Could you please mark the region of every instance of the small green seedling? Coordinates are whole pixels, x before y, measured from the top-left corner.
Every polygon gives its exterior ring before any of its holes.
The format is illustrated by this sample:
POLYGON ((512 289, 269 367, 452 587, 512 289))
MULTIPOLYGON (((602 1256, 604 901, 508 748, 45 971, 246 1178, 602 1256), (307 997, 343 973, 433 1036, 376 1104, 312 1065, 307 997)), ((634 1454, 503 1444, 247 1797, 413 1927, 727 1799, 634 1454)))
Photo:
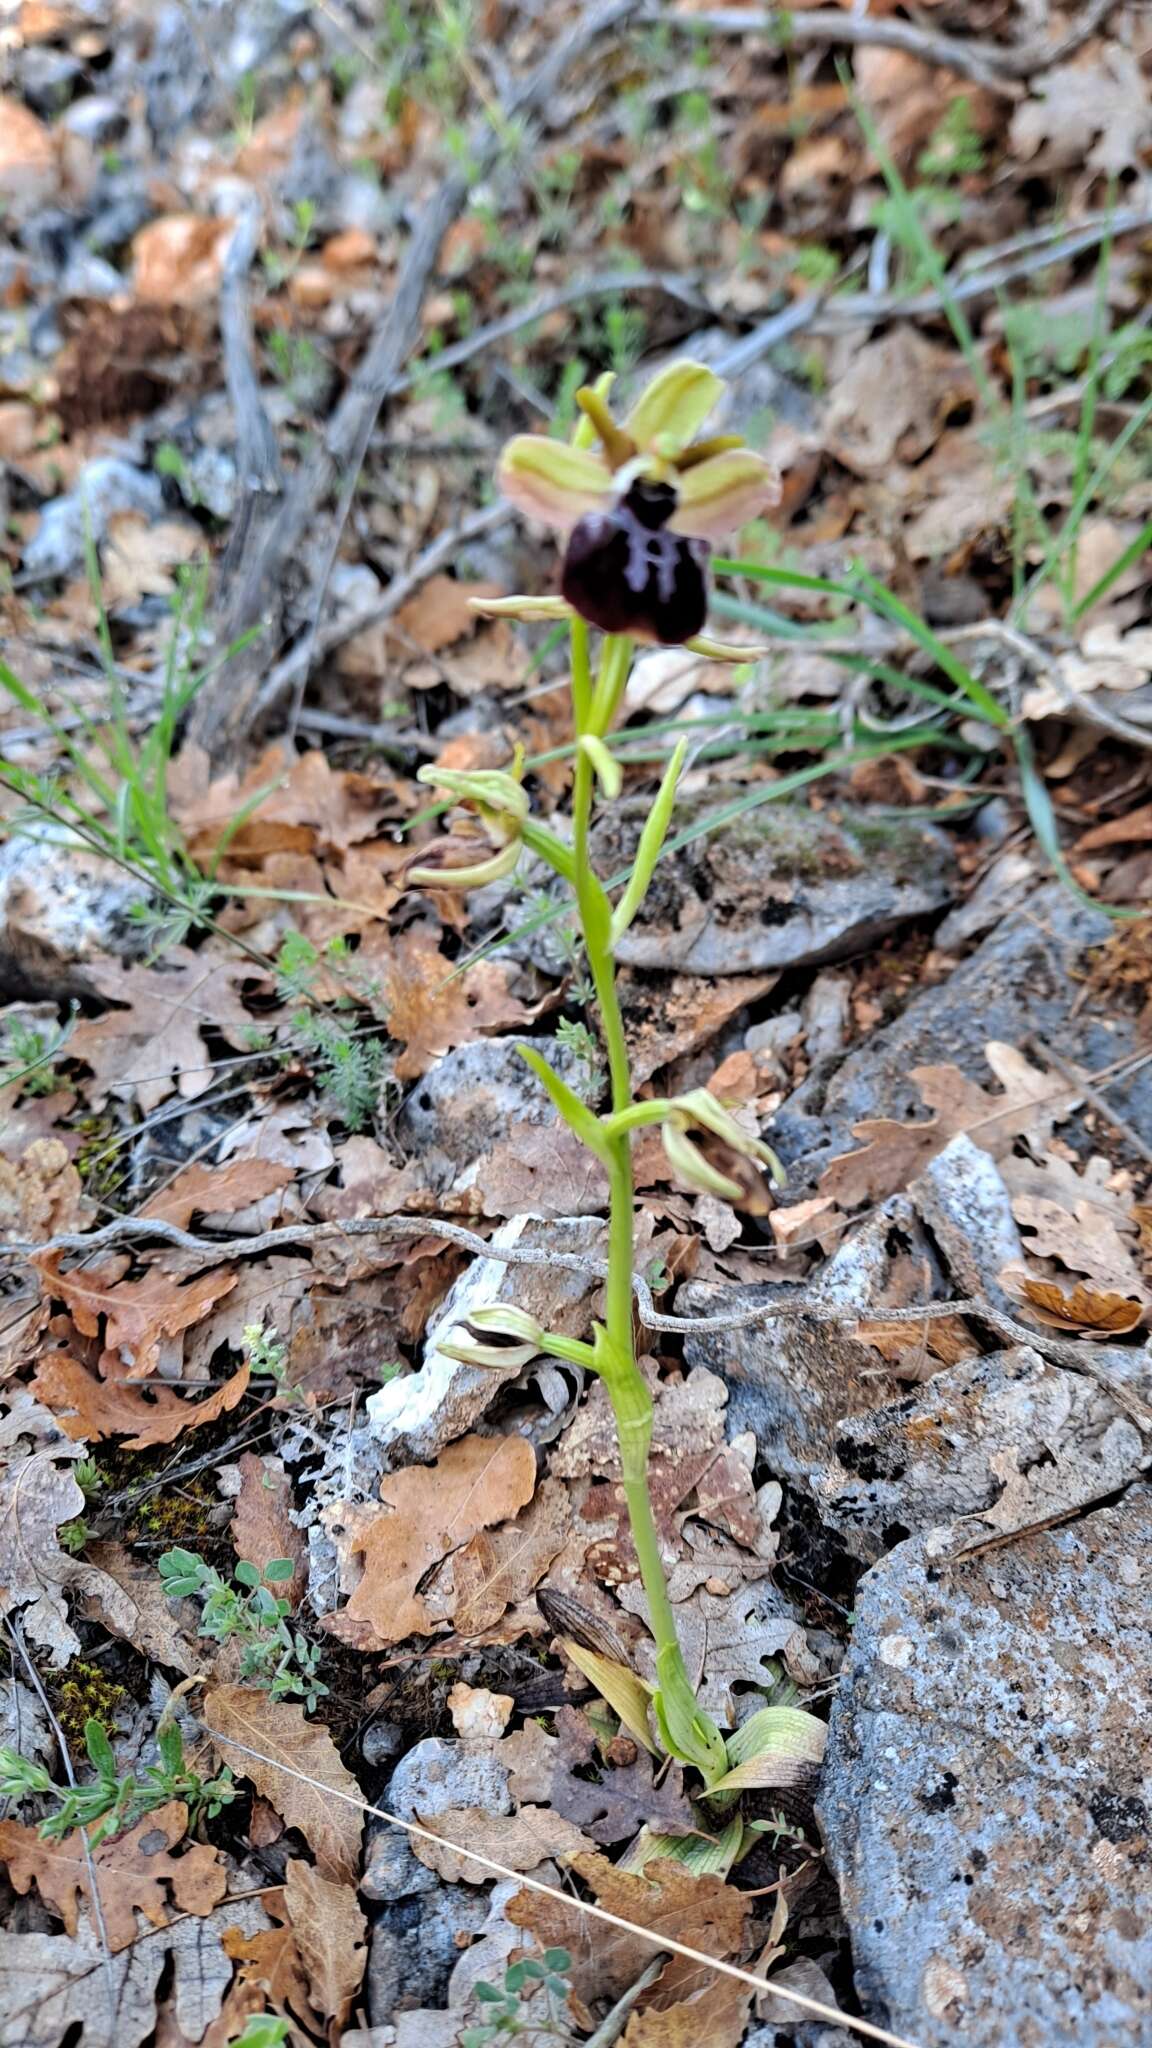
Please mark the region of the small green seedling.
POLYGON ((0 1796, 14 1801, 30 1798, 55 1800, 55 1810, 40 1822, 39 1832, 45 1840, 61 1840, 79 1826, 87 1829, 93 1846, 120 1833, 165 1804, 177 1799, 187 1805, 190 1826, 201 1818, 213 1818, 236 1797, 231 1771, 225 1768, 218 1777, 204 1779, 186 1766, 180 1729, 174 1721, 161 1721, 157 1731, 158 1762, 138 1776, 119 1772, 107 1727, 97 1719, 88 1719, 85 1728, 87 1756, 96 1776, 86 1785, 56 1785, 46 1770, 9 1748, 0 1748, 0 1796))
POLYGON ((572 1966, 571 1956, 565 1948, 549 1948, 540 1959, 527 1958, 507 1967, 501 1987, 482 1980, 474 1986, 474 1996, 485 2008, 486 2019, 461 2031, 460 2048, 485 2048, 515 2036, 531 2035, 535 2039, 568 2038, 568 2028, 562 2028, 562 2009, 571 1989, 567 1976, 572 1966), (547 2010, 543 2015, 533 2001, 542 1993, 547 2010))
POLYGON ((217 1641, 239 1640, 242 1650, 240 1675, 267 1688, 272 1701, 300 1696, 309 1712, 329 1690, 318 1676, 319 1648, 289 1626, 290 1602, 272 1589, 292 1578, 294 1567, 289 1559, 273 1559, 261 1570, 250 1561, 240 1560, 233 1573, 241 1592, 197 1554, 177 1547, 161 1555, 159 1568, 168 1597, 194 1597, 203 1601, 199 1634, 217 1641))

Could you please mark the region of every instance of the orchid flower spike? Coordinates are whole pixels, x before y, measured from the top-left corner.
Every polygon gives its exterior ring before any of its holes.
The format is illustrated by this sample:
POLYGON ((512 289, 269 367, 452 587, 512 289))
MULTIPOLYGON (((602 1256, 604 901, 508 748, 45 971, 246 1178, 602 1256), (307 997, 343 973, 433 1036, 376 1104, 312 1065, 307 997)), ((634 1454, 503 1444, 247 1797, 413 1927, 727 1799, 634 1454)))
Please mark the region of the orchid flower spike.
POLYGON ((698 1089, 675 1099, 661 1127, 664 1152, 678 1179, 690 1186, 712 1194, 753 1215, 767 1215, 774 1205, 770 1184, 782 1185, 786 1175, 772 1148, 746 1132, 708 1089, 698 1089), (768 1167, 768 1182, 760 1171, 761 1165, 768 1167))
POLYGON ((610 413, 603 383, 576 393, 582 416, 575 445, 535 435, 516 436, 504 449, 496 477, 501 490, 521 511, 567 535, 561 578, 562 597, 579 615, 603 630, 663 644, 681 644, 699 634, 706 618, 708 542, 740 527, 778 500, 777 476, 765 459, 745 447, 739 435, 697 436, 727 387, 710 368, 684 358, 659 371, 621 425, 610 413), (600 448, 580 444, 588 427, 600 448))

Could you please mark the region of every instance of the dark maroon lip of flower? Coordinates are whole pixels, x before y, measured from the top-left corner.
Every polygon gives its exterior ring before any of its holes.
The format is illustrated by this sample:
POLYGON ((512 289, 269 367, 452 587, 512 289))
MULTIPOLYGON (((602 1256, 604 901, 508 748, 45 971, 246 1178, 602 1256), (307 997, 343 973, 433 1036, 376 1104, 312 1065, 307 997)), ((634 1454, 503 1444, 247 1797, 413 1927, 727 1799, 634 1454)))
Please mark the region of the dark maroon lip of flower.
POLYGON ((678 502, 674 486, 638 479, 611 513, 588 513, 570 533, 561 571, 562 595, 584 619, 607 633, 628 634, 670 645, 679 644, 702 631, 708 610, 707 567, 710 551, 707 543, 682 537, 666 530, 678 502))

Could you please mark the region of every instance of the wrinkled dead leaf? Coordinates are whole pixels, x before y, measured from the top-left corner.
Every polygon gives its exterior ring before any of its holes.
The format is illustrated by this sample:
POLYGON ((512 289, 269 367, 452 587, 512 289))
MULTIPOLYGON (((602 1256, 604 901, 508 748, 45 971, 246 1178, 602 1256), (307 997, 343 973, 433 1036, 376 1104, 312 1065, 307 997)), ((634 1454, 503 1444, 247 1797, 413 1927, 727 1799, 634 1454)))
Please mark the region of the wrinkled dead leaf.
POLYGON ((286 1865, 284 1899, 308 1985, 311 2005, 337 2036, 349 2016, 363 1977, 367 1953, 365 1942, 367 1923, 358 1906, 355 1892, 348 1884, 328 1882, 312 1865, 293 1859, 286 1865))
MULTIPOLYGON (((214 1847, 203 1844, 190 1845, 177 1857, 170 1853, 187 1832, 188 1809, 174 1800, 141 1820, 132 1830, 92 1850, 99 1896, 111 1949, 116 1952, 137 1940, 135 1913, 140 1910, 155 1928, 167 1924, 169 1898, 184 1912, 205 1915, 225 1896, 229 1876, 214 1847)), ((10 1820, 0 1822, 0 1853, 16 1891, 26 1895, 34 1881, 43 1902, 63 1920, 69 1935, 77 1934, 80 1902, 90 1902, 91 1884, 82 1834, 79 1830, 58 1842, 45 1842, 35 1829, 10 1820)))
POLYGON ((1048 1136, 1054 1124, 1067 1116, 1078 1099, 1077 1088, 1041 1071, 1013 1047, 993 1041, 986 1048, 986 1057, 1004 1092, 998 1096, 969 1080, 955 1065, 914 1068, 911 1075, 928 1107, 939 1112, 933 1119, 906 1123, 887 1118, 869 1119, 853 1126, 853 1134, 865 1141, 861 1148, 833 1160, 820 1179, 820 1194, 844 1208, 875 1203, 904 1188, 961 1131, 996 1159, 1025 1133, 1038 1145, 1048 1136))
POLYGON ((173 1442, 184 1430, 215 1421, 238 1404, 247 1389, 251 1370, 247 1363, 203 1401, 190 1400, 164 1386, 150 1383, 140 1389, 102 1381, 64 1350, 46 1352, 38 1366, 32 1390, 57 1419, 68 1436, 76 1440, 120 1435, 127 1438, 124 1449, 139 1450, 173 1442))
POLYGON ((1034 1318, 1048 1328, 1072 1332, 1085 1337, 1102 1338, 1122 1335, 1137 1327, 1145 1313, 1147 1303, 1115 1292, 1099 1290, 1079 1282, 1068 1294, 1056 1283, 1041 1281, 1024 1274, 1019 1283, 1020 1297, 1032 1311, 1034 1318))
POLYGON ((56 1138, 36 1140, 25 1149, 16 1165, 0 1157, 0 1237, 32 1241, 83 1228, 93 1207, 84 1195, 82 1182, 64 1144, 56 1138))
POLYGON ((384 1478, 380 1491, 386 1508, 360 1516, 351 1548, 363 1557, 363 1575, 342 1612, 322 1618, 329 1631, 361 1648, 383 1648, 413 1633, 430 1633, 449 1617, 434 1615, 424 1594, 417 1589, 431 1569, 451 1551, 468 1543, 479 1531, 514 1517, 532 1496, 536 1473, 536 1453, 525 1438, 467 1436, 452 1443, 433 1466, 414 1466, 384 1478))
POLYGON ((328 1728, 306 1721, 302 1705, 288 1701, 273 1702, 255 1690, 236 1685, 217 1688, 205 1696, 203 1714, 204 1729, 212 1737, 221 1760, 254 1785, 291 1827, 298 1828, 312 1849, 320 1875, 335 1883, 354 1883, 357 1877, 363 1821, 360 1811, 339 1794, 360 1800, 357 1782, 345 1768, 328 1728))
POLYGON ((500 585, 483 582, 462 582, 446 574, 437 574, 429 578, 415 597, 402 607, 396 615, 396 624, 406 637, 425 652, 434 653, 475 631, 480 623, 478 614, 471 609, 470 599, 500 596, 500 585))
POLYGON ((238 1558, 262 1568, 273 1559, 289 1559, 295 1567, 292 1579, 278 1589, 295 1609, 306 1585, 306 1542, 302 1531, 289 1519, 293 1496, 291 1482, 280 1459, 244 1451, 238 1462, 241 1480, 229 1532, 238 1558))
POLYGON ((1135 57, 1116 43, 1098 45, 1099 55, 1081 54, 1077 61, 1056 67, 1031 81, 1031 97, 1014 111, 1010 133, 1011 147, 1020 158, 1028 161, 1044 147, 1049 168, 1075 165, 1108 176, 1119 176, 1138 163, 1152 126, 1146 83, 1135 57))
POLYGON ((79 1935, 9 1934, 0 1946, 0 2038, 3 2048, 60 2048, 64 2041, 82 2038, 84 2048, 139 2048, 152 2033, 156 2023, 155 1994, 167 1958, 163 1940, 142 1940, 109 1960, 87 1922, 79 1935))
MULTIPOLYGON (((643 1877, 620 1870, 599 1854, 577 1857, 573 1867, 606 1910, 724 1960, 741 1953, 753 1900, 715 1876, 697 1877, 682 1864, 667 1858, 648 1863, 643 1877)), ((572 1984, 585 2009, 597 2001, 613 2002, 641 1973, 653 1957, 654 1944, 585 1918, 574 1903, 520 1891, 504 1909, 511 1924, 531 1931, 543 1947, 565 1946, 573 1957, 572 1984)), ((660 1994, 674 2004, 679 1989, 699 1984, 699 1966, 672 1957, 660 1981, 660 1994)))
POLYGON ((495 1528, 478 1530, 453 1557, 451 1566, 454 1595, 454 1626, 459 1637, 478 1635, 497 1624, 508 1607, 514 1607, 531 1592, 562 1547, 572 1516, 567 1491, 558 1479, 547 1477, 519 1516, 495 1528))
POLYGON ((101 1265, 81 1266, 62 1272, 58 1252, 35 1259, 48 1292, 66 1304, 82 1337, 99 1337, 103 1317, 105 1351, 119 1354, 134 1378, 143 1378, 155 1369, 162 1344, 202 1320, 236 1284, 236 1274, 222 1267, 185 1278, 154 1265, 136 1281, 122 1278, 131 1262, 125 1257, 111 1258, 101 1265))
POLYGON ((451 1808, 432 1814, 417 1811, 416 1818, 423 1827, 445 1839, 442 1847, 413 1836, 410 1845, 420 1861, 434 1870, 446 1882, 484 1883, 492 1874, 467 1854, 462 1844, 514 1870, 529 1872, 549 1859, 569 1860, 592 1847, 587 1836, 549 1807, 523 1805, 515 1815, 495 1815, 480 1807, 451 1808))
POLYGON ((0 1477, 0 1614, 22 1609, 21 1623, 32 1640, 49 1651, 52 1664, 63 1667, 81 1646, 67 1620, 63 1598, 68 1590, 96 1595, 118 1619, 118 1632, 127 1636, 133 1616, 130 1604, 114 1581, 90 1563, 63 1551, 56 1540, 58 1527, 84 1514, 85 1498, 71 1471, 59 1460, 78 1456, 71 1446, 62 1444, 10 1462, 0 1477))
POLYGON ((234 1158, 218 1168, 197 1162, 181 1170, 164 1190, 151 1198, 139 1214, 162 1219, 187 1229, 195 1215, 231 1216, 290 1184, 295 1176, 292 1167, 283 1162, 259 1157, 234 1158))
POLYGON ((253 1021, 239 994, 240 984, 253 978, 253 967, 241 957, 200 955, 175 946, 154 966, 124 965, 108 959, 93 960, 85 971, 103 999, 112 1007, 100 1017, 80 1019, 69 1038, 69 1057, 84 1062, 94 1073, 88 1092, 93 1107, 99 1107, 114 1092, 136 1099, 146 1112, 158 1107, 175 1088, 184 1099, 195 1099, 212 1085, 216 1070, 210 1065, 201 1032, 209 1028, 239 1050, 245 1046, 253 1021))
MULTIPOLYGON (((113 1541, 97 1541, 87 1544, 86 1558, 113 1582, 131 1604, 128 1631, 124 1639, 152 1661, 190 1676, 203 1669, 209 1646, 185 1634, 173 1614, 173 1607, 164 1590, 164 1582, 151 1564, 138 1563, 122 1545, 113 1541)), ((115 1613, 110 1611, 97 1590, 87 1593, 86 1611, 99 1618, 112 1634, 122 1635, 123 1610, 118 1603, 115 1613)))
POLYGON ((635 1753, 630 1761, 594 1761, 594 1733, 584 1714, 564 1706, 557 1717, 558 1738, 551 1768, 550 1800, 557 1813, 581 1827, 595 1842, 607 1846, 630 1839, 646 1824, 656 1833, 683 1835, 698 1832, 698 1823, 684 1793, 682 1768, 675 1764, 661 1774, 659 1785, 655 1781, 656 1762, 650 1754, 625 1740, 635 1753), (578 1776, 578 1769, 596 1768, 598 1777, 578 1776))
POLYGON ((171 214, 151 221, 135 235, 132 247, 135 292, 139 301, 164 305, 195 305, 214 300, 218 293, 226 250, 235 223, 227 219, 207 219, 191 214, 171 214))
MULTIPOLYGON (((395 1066, 398 1080, 412 1080, 424 1073, 432 1061, 456 1046, 493 1033, 520 1028, 532 1022, 537 1013, 511 994, 510 985, 516 970, 494 960, 481 961, 459 974, 426 931, 415 929, 390 942, 379 964, 383 1012, 389 1033, 405 1047, 395 1066)), ((371 949, 365 949, 363 959, 371 960, 371 949)))

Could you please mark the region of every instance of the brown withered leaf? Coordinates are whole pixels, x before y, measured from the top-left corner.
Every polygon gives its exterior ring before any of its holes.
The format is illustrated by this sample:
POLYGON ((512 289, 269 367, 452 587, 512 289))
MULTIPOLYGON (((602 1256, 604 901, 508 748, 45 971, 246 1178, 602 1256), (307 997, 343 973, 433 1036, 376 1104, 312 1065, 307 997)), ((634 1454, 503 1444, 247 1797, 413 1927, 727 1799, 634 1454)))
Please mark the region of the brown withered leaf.
POLYGON ((417 1079, 436 1058, 455 1047, 492 1033, 526 1026, 539 1013, 510 994, 510 983, 516 970, 494 960, 481 961, 459 974, 426 930, 416 928, 395 940, 389 938, 386 952, 377 962, 368 946, 362 956, 379 972, 383 1012, 389 1033, 405 1047, 395 1065, 398 1080, 417 1079))
POLYGON ((926 1105, 939 1113, 929 1120, 905 1122, 884 1118, 866 1120, 853 1126, 854 1135, 865 1141, 861 1148, 833 1160, 820 1179, 820 1194, 845 1208, 879 1201, 903 1189, 961 1131, 996 1159, 1025 1133, 1037 1144, 1046 1139, 1055 1123, 1067 1117, 1079 1097, 1076 1088, 1044 1073, 1012 1047, 995 1041, 986 1046, 986 1057, 1003 1090, 998 1096, 972 1082, 954 1065, 926 1066, 911 1071, 926 1105))
POLYGON ((88 1592, 86 1610, 112 1632, 131 1642, 140 1652, 154 1662, 180 1671, 186 1677, 203 1669, 208 1646, 184 1634, 176 1618, 160 1577, 152 1565, 140 1563, 120 1544, 113 1541, 89 1542, 85 1554, 92 1565, 114 1582, 132 1606, 126 1635, 121 1625, 125 1616, 118 1602, 112 1610, 97 1587, 88 1592))
POLYGON ((483 1529, 515 1516, 532 1496, 536 1472, 536 1453, 525 1438, 469 1435, 451 1444, 433 1466, 412 1466, 383 1479, 380 1490, 385 1509, 360 1518, 354 1549, 363 1553, 363 1575, 342 1612, 322 1618, 327 1629, 357 1647, 384 1648, 414 1633, 430 1633, 441 1624, 431 1615, 426 1595, 416 1590, 434 1565, 483 1529))
POLYGON ((289 1185, 295 1176, 292 1168, 283 1162, 257 1157, 234 1158, 222 1166, 214 1167, 199 1161, 184 1168, 163 1191, 152 1197, 139 1214, 168 1221, 186 1229, 195 1214, 230 1215, 289 1185))
POLYGON ((88 1092, 93 1107, 100 1107, 113 1092, 136 1100, 149 1112, 176 1089, 187 1100, 204 1093, 216 1078, 200 1032, 212 1029, 241 1051, 253 1020, 238 991, 253 975, 253 967, 240 956, 199 954, 177 946, 166 953, 162 964, 128 966, 100 958, 86 966, 86 973, 110 1008, 99 1018, 80 1020, 68 1040, 68 1056, 89 1065, 94 1076, 88 1092))
POLYGON ((302 1965, 308 1982, 310 2003, 337 2038, 342 2031, 360 1987, 367 1957, 365 1918, 358 1906, 355 1891, 348 1885, 327 1880, 311 1865, 299 1860, 289 1860, 285 1873, 284 1899, 302 1965))
MULTIPOLYGON (((110 1947, 114 1953, 137 1940, 135 1913, 139 1909, 155 1927, 167 1924, 168 1893, 183 1912, 206 1914, 223 1898, 228 1886, 227 1871, 213 1846, 192 1845, 177 1857, 170 1853, 187 1832, 188 1810, 183 1803, 174 1800, 143 1819, 132 1830, 92 1850, 98 1890, 110 1947)), ((78 1830, 58 1842, 45 1842, 35 1829, 10 1820, 0 1822, 0 1856, 18 1893, 26 1894, 34 1881, 43 1903, 62 1919, 70 1936, 77 1933, 80 1901, 90 1902, 91 1882, 82 1833, 78 1830)))
POLYGON ((417 1821, 432 1833, 445 1837, 442 1846, 413 1836, 410 1845, 420 1861, 437 1872, 445 1882, 485 1883, 492 1873, 474 1859, 476 1852, 517 1871, 529 1872, 550 1858, 571 1859, 592 1847, 588 1837, 549 1807, 523 1805, 515 1815, 496 1815, 481 1807, 459 1807, 433 1813, 417 1812, 417 1821), (471 1857, 461 1845, 466 1843, 474 1853, 471 1857))
POLYGON ((587 1770, 594 1758, 595 1735, 585 1715, 565 1705, 557 1717, 557 1745, 551 1760, 550 1800, 557 1813, 581 1827, 595 1842, 607 1846, 630 1839, 645 1823, 658 1833, 681 1835, 696 1833, 699 1825, 683 1791, 683 1770, 675 1764, 662 1774, 659 1786, 655 1782, 656 1759, 632 1743, 632 1761, 615 1763, 605 1759, 597 1764, 598 1780, 576 1774, 578 1769, 587 1770))
POLYGON ((426 652, 434 653, 476 631, 480 623, 479 615, 471 609, 470 599, 501 595, 500 585, 482 582, 463 582, 443 573, 430 577, 417 595, 401 608, 395 622, 407 638, 426 652))
POLYGON ((81 1646, 67 1619, 64 1596, 70 1591, 98 1595, 116 1620, 117 1632, 127 1635, 133 1616, 131 1605, 115 1582, 90 1562, 63 1551, 57 1540, 57 1529, 84 1513, 83 1490, 63 1460, 77 1455, 68 1444, 59 1443, 29 1456, 11 1457, 0 1471, 0 1615, 22 1608, 21 1622, 29 1638, 49 1651, 54 1665, 63 1667, 81 1646))
POLYGON ((102 1381, 62 1349, 46 1353, 40 1361, 32 1388, 37 1397, 53 1414, 69 1437, 79 1440, 117 1435, 127 1437, 124 1449, 139 1450, 173 1442, 185 1430, 214 1421, 235 1407, 246 1392, 251 1370, 246 1361, 236 1373, 203 1400, 188 1400, 166 1386, 149 1383, 139 1388, 102 1381))
POLYGON ((360 1801, 356 1781, 345 1768, 328 1728, 306 1721, 302 1705, 288 1701, 273 1702, 260 1693, 236 1684, 209 1691, 204 1700, 203 1723, 223 1762, 252 1783, 291 1827, 298 1828, 312 1848, 320 1875, 336 1883, 354 1883, 357 1876, 363 1820, 357 1805, 348 1804, 348 1797, 360 1801))
POLYGON ((693 1989, 689 1997, 672 2005, 655 2004, 633 2014, 622 2038, 623 2048, 699 2048, 702 2042, 709 2048, 738 2048, 745 2035, 753 1994, 750 1988, 723 1976, 713 1975, 702 1989, 693 1989))
POLYGON ((1101 1291, 1080 1282, 1068 1293, 1055 1283, 1023 1277, 1020 1290, 1022 1298, 1038 1321, 1048 1328, 1074 1332, 1084 1337, 1101 1338, 1123 1335, 1137 1327, 1145 1313, 1146 1303, 1111 1291, 1101 1291))
MULTIPOLYGON (((254 2013, 263 2013, 269 2009, 298 2018, 305 2025, 314 2024, 305 1973, 295 1932, 291 1926, 282 1924, 247 1933, 239 1927, 227 1929, 223 1938, 224 1951, 240 1967, 217 2023, 206 2034, 201 2048, 226 2048, 243 2030, 244 2022, 254 2013)), ((277 1919, 284 1916, 283 1894, 265 1900, 277 1919)), ((310 2036, 300 2032, 297 2038, 306 2039, 310 2036)))
POLYGON ((229 1531, 238 1558, 262 1568, 273 1559, 289 1559, 294 1565, 293 1577, 281 1589, 294 1608, 302 1595, 306 1581, 304 1533, 291 1522, 292 1486, 281 1459, 245 1451, 238 1460, 241 1482, 229 1531))
POLYGON ((454 1623, 458 1636, 477 1635, 497 1624, 507 1608, 528 1597, 563 1544, 572 1517, 567 1490, 558 1479, 546 1478, 518 1517, 497 1527, 478 1531, 453 1557, 454 1623))
POLYGON ((1040 1196, 1023 1193, 1013 1195, 1013 1214, 1023 1233, 1025 1250, 1039 1259, 1058 1259, 1070 1272, 1082 1276, 1089 1284, 1105 1292, 1140 1293, 1141 1282, 1131 1242, 1132 1234, 1128 1217, 1121 1217, 1120 1225, 1098 1199, 1072 1197, 1069 1205, 1040 1196))
POLYGON ((61 1253, 51 1253, 35 1259, 47 1290, 66 1304, 82 1336, 98 1337, 104 1317, 104 1344, 108 1352, 119 1353, 136 1378, 154 1371, 164 1339, 178 1335, 208 1316, 215 1306, 236 1284, 236 1275, 222 1266, 185 1279, 154 1264, 137 1281, 123 1278, 129 1262, 120 1256, 97 1266, 78 1267, 66 1272, 60 1270, 61 1253))
MULTIPOLYGON (((672 1858, 650 1861, 642 1876, 619 1869, 599 1854, 576 1857, 573 1867, 591 1889, 598 1903, 625 1919, 727 1961, 743 1950, 753 1900, 715 1875, 697 1876, 672 1858)), ((573 1958, 572 1987, 586 2010, 595 2001, 614 2002, 651 1961, 657 1944, 586 1917, 574 1902, 522 1891, 509 1901, 504 1914, 516 1926, 531 1931, 543 1947, 564 1946, 573 1958)), ((660 1981, 660 1990, 674 2002, 679 1991, 698 1985, 700 1966, 672 1957, 660 1981)))
POLYGON ((29 1144, 16 1164, 0 1157, 0 1237, 21 1239, 33 1242, 64 1232, 71 1232, 82 1228, 93 1206, 84 1195, 79 1173, 71 1162, 66 1146, 57 1138, 43 1138, 29 1144))

